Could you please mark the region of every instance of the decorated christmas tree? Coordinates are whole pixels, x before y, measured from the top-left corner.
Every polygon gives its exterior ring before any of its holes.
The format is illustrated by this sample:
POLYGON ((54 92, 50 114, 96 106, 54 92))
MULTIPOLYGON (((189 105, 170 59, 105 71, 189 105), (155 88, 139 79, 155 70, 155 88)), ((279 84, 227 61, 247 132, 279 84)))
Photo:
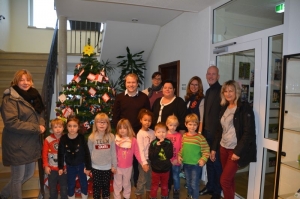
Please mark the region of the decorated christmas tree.
POLYGON ((62 120, 67 121, 67 118, 74 115, 79 119, 81 124, 80 129, 81 133, 86 134, 87 136, 91 133, 94 122, 94 118, 97 113, 103 112, 107 114, 112 119, 112 109, 115 97, 115 92, 112 88, 109 82, 109 79, 106 73, 106 67, 97 60, 96 55, 93 48, 88 41, 88 45, 84 46, 83 56, 80 61, 82 61, 75 66, 74 72, 74 76, 70 83, 63 85, 63 88, 59 95, 55 110, 56 112, 56 116, 62 120))

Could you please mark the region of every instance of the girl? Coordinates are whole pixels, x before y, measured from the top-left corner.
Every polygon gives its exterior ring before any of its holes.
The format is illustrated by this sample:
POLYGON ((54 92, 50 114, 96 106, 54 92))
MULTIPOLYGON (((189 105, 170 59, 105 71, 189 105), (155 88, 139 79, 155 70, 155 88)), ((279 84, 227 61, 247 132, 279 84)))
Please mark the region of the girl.
POLYGON ((152 171, 150 165, 149 167, 148 152, 150 144, 155 138, 154 132, 151 128, 150 130, 149 128, 151 124, 153 116, 152 112, 146 109, 141 109, 139 113, 138 118, 139 119, 142 126, 137 135, 137 140, 142 164, 140 165, 139 166, 139 176, 135 193, 137 199, 141 199, 144 192, 144 187, 146 190, 146 199, 149 199, 151 186, 151 173, 152 171))
POLYGON ((64 162, 66 163, 67 173, 68 198, 75 199, 75 186, 76 176, 80 177, 79 178, 81 189, 81 194, 83 199, 87 199, 87 192, 88 188, 87 183, 87 175, 89 175, 91 168, 91 160, 89 150, 86 143, 84 136, 82 134, 78 134, 79 126, 79 119, 75 117, 70 117, 67 121, 67 129, 68 133, 62 136, 59 143, 58 152, 58 159, 59 175, 62 175, 64 172, 63 167, 64 169, 64 162))
POLYGON ((133 154, 141 164, 141 160, 136 138, 134 138, 135 134, 128 119, 121 119, 117 124, 116 128, 116 132, 117 132, 115 141, 116 145, 117 163, 117 170, 114 176, 114 180, 113 184, 114 188, 114 199, 121 199, 121 192, 123 186, 123 195, 124 199, 129 199, 131 192, 131 184, 130 180, 132 172, 133 154))
POLYGON ((173 156, 171 160, 172 166, 172 170, 171 168, 170 173, 168 187, 170 191, 171 189, 172 183, 174 184, 173 191, 173 198, 175 199, 179 199, 180 180, 179 173, 180 175, 181 165, 177 159, 178 159, 177 155, 181 148, 181 143, 182 137, 181 133, 177 132, 176 129, 179 124, 179 122, 176 116, 172 115, 167 118, 166 123, 168 130, 166 138, 167 138, 172 141, 173 147, 173 156))
POLYGON ((100 190, 102 193, 102 199, 110 199, 110 185, 111 173, 115 173, 117 164, 115 145, 114 136, 111 132, 111 127, 109 117, 104 113, 100 113, 95 116, 93 128, 92 132, 88 139, 88 145, 91 155, 92 164, 93 184, 93 199, 100 199, 100 190))

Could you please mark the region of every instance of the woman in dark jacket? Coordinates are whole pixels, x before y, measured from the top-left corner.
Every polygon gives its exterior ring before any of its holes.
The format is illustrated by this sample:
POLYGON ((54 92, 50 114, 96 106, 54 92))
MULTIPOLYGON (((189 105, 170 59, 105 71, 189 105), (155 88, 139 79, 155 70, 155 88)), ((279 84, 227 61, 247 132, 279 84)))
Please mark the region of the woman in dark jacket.
POLYGON ((239 84, 233 80, 229 80, 223 84, 221 91, 221 101, 220 124, 213 143, 211 151, 211 160, 215 161, 215 154, 216 150, 220 150, 220 157, 223 170, 220 180, 225 199, 233 199, 235 194, 235 188, 234 177, 239 167, 245 167, 251 162, 256 162, 256 142, 255 125, 254 114, 251 106, 246 102, 241 102, 240 98, 241 92, 239 84))
POLYGON ((10 166, 11 170, 11 178, 9 182, 2 190, 0 194, 0 198, 22 198, 22 184, 32 177, 34 173, 36 160, 41 157, 41 150, 42 144, 40 138, 40 134, 44 133, 45 129, 45 121, 40 115, 44 108, 44 106, 40 95, 36 89, 32 87, 33 83, 31 74, 26 70, 18 70, 15 74, 10 88, 6 89, 4 92, 1 108, 1 114, 4 124, 2 143, 2 157, 4 166, 10 166))

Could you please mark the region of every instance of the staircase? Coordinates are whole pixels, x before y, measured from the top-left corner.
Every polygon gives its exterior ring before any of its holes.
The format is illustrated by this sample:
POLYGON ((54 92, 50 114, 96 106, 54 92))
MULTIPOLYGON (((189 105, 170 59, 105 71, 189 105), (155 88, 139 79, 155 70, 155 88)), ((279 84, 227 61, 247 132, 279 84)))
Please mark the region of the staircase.
MULTIPOLYGON (((0 52, 0 104, 2 104, 2 95, 5 89, 9 88, 14 75, 17 70, 23 69, 27 69, 31 73, 33 77, 34 86, 41 94, 43 84, 46 67, 47 66, 48 54, 36 53, 14 53, 0 52)), ((23 198, 38 198, 40 186, 39 185, 39 179, 38 170, 36 170, 33 178, 27 181, 23 186, 23 198)), ((4 167, 2 163, 2 139, 3 121, 0 115, 0 191, 10 179, 10 167, 4 167)))

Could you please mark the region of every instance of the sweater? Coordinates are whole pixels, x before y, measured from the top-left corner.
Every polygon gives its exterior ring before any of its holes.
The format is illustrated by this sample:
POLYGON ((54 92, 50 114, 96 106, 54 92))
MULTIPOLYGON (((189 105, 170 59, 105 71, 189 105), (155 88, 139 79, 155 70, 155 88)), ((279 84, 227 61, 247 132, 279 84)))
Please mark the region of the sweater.
MULTIPOLYGON (((173 146, 173 157, 171 158, 171 162, 175 161, 173 160, 178 160, 178 154, 181 148, 182 136, 179 132, 177 132, 173 134, 169 133, 167 134, 166 138, 170 140, 172 142, 173 146)), ((181 164, 178 164, 180 163, 176 164, 178 166, 181 164)))
POLYGON ((57 137, 53 134, 51 134, 44 140, 43 151, 42 150, 43 167, 50 167, 51 170, 59 171, 58 166, 58 147, 60 139, 56 138, 57 137))
POLYGON ((149 158, 151 166, 153 172, 160 173, 168 172, 172 166, 172 164, 170 160, 173 156, 173 146, 172 142, 168 139, 165 138, 163 142, 160 143, 160 145, 157 145, 158 141, 159 143, 159 139, 157 138, 151 142, 149 149, 149 158))
POLYGON ((115 144, 115 139, 113 134, 111 132, 108 137, 107 135, 104 139, 103 137, 104 136, 97 133, 93 134, 91 134, 88 139, 88 147, 90 151, 91 155, 92 166, 94 169, 101 170, 109 170, 113 167, 116 168, 117 166, 117 162, 115 144))
POLYGON ((155 139, 154 131, 152 129, 148 129, 148 131, 145 131, 141 129, 138 133, 137 136, 137 140, 140 153, 140 154, 142 165, 148 164, 147 159, 148 161, 148 154, 149 148, 151 141, 155 139))
POLYGON ((209 158, 210 150, 209 146, 206 140, 201 134, 189 135, 187 134, 189 133, 185 133, 182 138, 182 147, 178 155, 179 156, 183 159, 183 164, 195 165, 199 163, 197 162, 201 159, 207 162, 208 158, 209 158))
MULTIPOLYGON (((118 145, 116 141, 116 150, 117 162, 117 166, 120 168, 128 168, 132 166, 133 162, 133 156, 134 154, 136 158, 140 164, 142 164, 140 156, 140 154, 136 138, 133 137, 131 140, 129 137, 127 142, 129 141, 131 142, 130 146, 123 146, 122 143, 119 144, 118 145)), ((128 145, 128 143, 124 144, 127 145, 128 145)), ((115 136, 118 137, 118 135, 115 136)), ((125 139, 127 140, 126 137, 125 139)))
POLYGON ((138 94, 132 97, 128 95, 125 95, 125 91, 117 95, 114 104, 113 108, 113 112, 112 123, 115 128, 117 124, 120 119, 125 118, 129 120, 135 133, 137 133, 141 127, 141 125, 137 117, 139 113, 139 111, 143 108, 150 110, 150 103, 148 97, 145 93, 139 91, 138 94))
POLYGON ((59 169, 63 169, 64 167, 64 162, 66 162, 66 165, 71 166, 77 166, 81 164, 84 164, 87 170, 91 170, 91 159, 89 150, 87 144, 83 135, 82 134, 78 134, 76 138, 72 139, 69 138, 67 133, 61 137, 59 144, 58 151, 58 165, 59 169))

